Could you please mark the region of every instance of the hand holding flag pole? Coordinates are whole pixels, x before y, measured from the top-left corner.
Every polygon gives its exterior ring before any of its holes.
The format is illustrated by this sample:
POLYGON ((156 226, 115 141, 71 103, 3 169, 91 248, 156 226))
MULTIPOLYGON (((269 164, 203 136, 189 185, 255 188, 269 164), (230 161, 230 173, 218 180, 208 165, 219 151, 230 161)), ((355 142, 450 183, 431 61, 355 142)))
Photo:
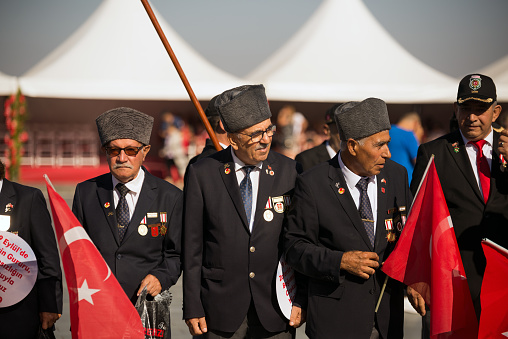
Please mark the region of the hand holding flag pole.
POLYGON ((150 5, 147 0, 141 0, 144 7, 168 54, 176 69, 176 70, 182 81, 184 86, 188 93, 190 98, 198 112, 199 116, 203 123, 209 136, 213 143, 217 151, 222 150, 217 138, 200 104, 196 97, 184 72, 164 33, 161 28, 155 15, 150 5))

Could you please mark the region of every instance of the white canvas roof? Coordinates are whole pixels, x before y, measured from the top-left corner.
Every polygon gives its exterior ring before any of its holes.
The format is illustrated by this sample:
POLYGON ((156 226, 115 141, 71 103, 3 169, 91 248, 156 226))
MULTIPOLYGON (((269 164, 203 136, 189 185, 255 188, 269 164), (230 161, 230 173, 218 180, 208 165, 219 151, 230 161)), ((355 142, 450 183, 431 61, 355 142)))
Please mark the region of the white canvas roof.
POLYGON ((458 80, 441 73, 420 61, 399 45, 374 18, 361 0, 326 0, 309 20, 291 40, 257 69, 246 77, 266 85, 268 98, 275 100, 334 102, 360 100, 374 96, 392 103, 418 102, 423 103, 454 102, 458 80))
MULTIPOLYGON (((104 0, 93 15, 66 41, 38 64, 21 77, 20 84, 23 94, 34 97, 82 98, 89 99, 134 99, 169 100, 188 100, 188 95, 144 8, 139 0, 104 0)), ((156 16, 198 99, 209 99, 218 93, 241 84, 240 80, 212 65, 191 48, 162 18, 154 9, 156 16)))
POLYGON ((487 75, 491 77, 494 81, 496 85, 496 89, 498 100, 498 102, 508 102, 508 56, 507 56, 482 69, 479 73, 487 75))
POLYGON ((0 73, 0 95, 10 95, 15 93, 17 89, 16 78, 11 76, 9 76, 1 72, 0 73))

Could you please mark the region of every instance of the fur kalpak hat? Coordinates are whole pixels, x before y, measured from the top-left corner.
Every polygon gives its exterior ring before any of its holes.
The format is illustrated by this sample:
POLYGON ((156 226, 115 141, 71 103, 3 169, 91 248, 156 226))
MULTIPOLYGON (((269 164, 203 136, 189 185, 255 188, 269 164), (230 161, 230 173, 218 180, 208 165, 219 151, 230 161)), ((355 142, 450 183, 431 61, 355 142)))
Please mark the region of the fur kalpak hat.
POLYGON ((386 103, 383 100, 375 98, 368 98, 361 102, 348 102, 338 107, 335 111, 335 117, 341 140, 346 141, 349 139, 359 140, 382 131, 391 129, 386 103))
POLYGON ((130 139, 135 140, 145 145, 149 145, 154 118, 131 108, 124 107, 120 107, 107 111, 96 118, 96 123, 102 147, 109 142, 118 139, 130 139))
POLYGON ((265 93, 265 89, 263 85, 244 85, 224 92, 216 99, 215 106, 218 111, 223 124, 226 131, 230 133, 234 133, 266 120, 272 116, 265 93))

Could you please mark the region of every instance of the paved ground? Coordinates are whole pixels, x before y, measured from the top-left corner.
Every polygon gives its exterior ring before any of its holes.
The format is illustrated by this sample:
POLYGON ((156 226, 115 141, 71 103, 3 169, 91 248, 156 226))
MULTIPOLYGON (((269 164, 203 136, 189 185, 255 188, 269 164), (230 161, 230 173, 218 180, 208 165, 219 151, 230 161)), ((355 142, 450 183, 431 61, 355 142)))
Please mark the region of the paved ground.
MULTIPOLYGON (((192 338, 189 333, 187 327, 182 319, 182 306, 183 300, 182 293, 181 278, 176 285, 171 290, 173 296, 173 300, 171 306, 171 317, 172 339, 188 338, 192 338)), ((66 284, 64 278, 64 313, 61 318, 56 324, 56 329, 55 334, 58 339, 71 339, 70 329, 69 302, 66 284)), ((421 317, 411 312, 406 312, 404 324, 405 339, 419 339, 421 328, 421 317)), ((68 186, 56 186, 55 189, 66 201, 71 207, 74 191, 74 187, 68 186)), ((304 326, 297 331, 297 338, 307 338, 304 332, 304 326)), ((46 196, 46 190, 45 186, 38 186, 43 192, 46 196)), ((48 206, 49 209, 49 201, 48 206)))

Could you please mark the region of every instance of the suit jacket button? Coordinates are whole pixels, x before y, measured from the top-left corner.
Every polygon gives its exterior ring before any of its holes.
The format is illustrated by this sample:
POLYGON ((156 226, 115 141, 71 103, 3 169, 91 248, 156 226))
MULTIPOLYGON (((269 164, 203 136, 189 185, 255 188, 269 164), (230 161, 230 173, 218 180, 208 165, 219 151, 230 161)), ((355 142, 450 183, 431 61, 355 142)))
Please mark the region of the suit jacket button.
POLYGON ((373 290, 375 289, 370 289, 369 292, 372 296, 373 295, 375 291, 373 290))
POLYGON ((252 271, 249 275, 250 278, 254 278, 255 277, 255 273, 253 272, 252 271))
POLYGON ((123 257, 122 256, 121 254, 117 254, 116 258, 119 260, 123 257))
POLYGON ((256 250, 254 246, 251 246, 249 250, 251 251, 249 252, 253 252, 252 253, 256 251, 254 250, 256 250))

